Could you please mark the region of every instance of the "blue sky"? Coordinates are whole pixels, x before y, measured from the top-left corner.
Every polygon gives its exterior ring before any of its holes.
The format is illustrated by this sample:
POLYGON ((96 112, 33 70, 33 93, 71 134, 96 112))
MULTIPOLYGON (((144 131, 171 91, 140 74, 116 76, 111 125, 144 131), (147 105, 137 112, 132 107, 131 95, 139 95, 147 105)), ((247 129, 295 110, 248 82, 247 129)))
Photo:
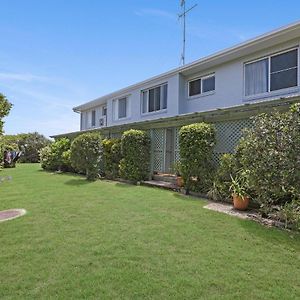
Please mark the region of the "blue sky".
MULTIPOLYGON (((79 115, 72 112, 72 107, 118 89, 179 66, 181 46, 181 28, 177 18, 180 0, 117 0, 113 1, 91 0, 0 0, 1 13, 0 22, 0 92, 6 95, 14 105, 10 115, 6 120, 5 128, 6 134, 37 131, 47 135, 79 130, 79 115)), ((300 0, 279 1, 264 0, 238 1, 215 1, 187 0, 187 6, 198 3, 198 7, 189 15, 187 26, 187 52, 186 61, 189 62, 217 51, 300 19, 300 0)))

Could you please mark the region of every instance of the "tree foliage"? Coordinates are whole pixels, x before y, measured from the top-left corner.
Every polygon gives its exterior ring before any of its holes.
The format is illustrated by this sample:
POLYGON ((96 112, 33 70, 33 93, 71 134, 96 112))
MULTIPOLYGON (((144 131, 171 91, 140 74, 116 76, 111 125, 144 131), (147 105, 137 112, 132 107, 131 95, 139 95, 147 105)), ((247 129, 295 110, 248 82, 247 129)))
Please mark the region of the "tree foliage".
POLYGON ((121 140, 121 149, 123 158, 120 163, 120 174, 122 178, 135 182, 147 179, 149 177, 150 165, 150 139, 145 131, 131 129, 123 133, 121 140))
POLYGON ((40 150, 48 145, 50 145, 51 141, 42 135, 37 132, 31 133, 25 133, 14 135, 6 135, 2 138, 6 147, 10 146, 17 151, 23 151, 23 154, 20 159, 20 162, 35 163, 39 162, 40 158, 39 154, 40 150))
POLYGON ((86 133, 80 135, 74 139, 71 145, 71 150, 70 157, 71 163, 75 170, 79 171, 83 171, 85 173, 88 180, 94 180, 98 177, 99 173, 102 156, 102 142, 100 134, 96 133, 86 133))
POLYGON ((12 105, 3 94, 0 93, 0 135, 4 134, 3 133, 3 127, 4 121, 3 123, 3 118, 8 115, 11 109, 12 105))

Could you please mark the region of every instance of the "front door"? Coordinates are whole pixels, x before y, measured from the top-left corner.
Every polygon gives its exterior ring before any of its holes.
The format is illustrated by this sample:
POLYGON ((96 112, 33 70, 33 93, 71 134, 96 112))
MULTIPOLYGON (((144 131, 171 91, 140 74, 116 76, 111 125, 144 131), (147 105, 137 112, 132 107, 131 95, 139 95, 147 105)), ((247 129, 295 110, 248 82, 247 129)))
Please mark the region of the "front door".
POLYGON ((170 174, 173 172, 174 156, 174 132, 173 128, 167 128, 165 133, 166 137, 165 141, 166 145, 165 150, 165 168, 164 172, 170 174))

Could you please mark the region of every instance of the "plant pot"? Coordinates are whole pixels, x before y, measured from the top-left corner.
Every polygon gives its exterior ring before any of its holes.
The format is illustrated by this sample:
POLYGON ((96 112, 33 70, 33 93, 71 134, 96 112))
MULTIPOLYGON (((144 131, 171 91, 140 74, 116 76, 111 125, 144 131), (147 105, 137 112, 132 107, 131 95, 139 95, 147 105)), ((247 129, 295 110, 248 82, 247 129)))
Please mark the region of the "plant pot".
POLYGON ((182 177, 181 176, 177 176, 176 181, 178 187, 183 187, 184 186, 184 182, 182 177))
POLYGON ((249 202, 249 197, 247 196, 243 197, 245 198, 243 199, 240 197, 234 194, 232 195, 233 199, 233 205, 235 209, 240 210, 246 210, 248 208, 249 202))

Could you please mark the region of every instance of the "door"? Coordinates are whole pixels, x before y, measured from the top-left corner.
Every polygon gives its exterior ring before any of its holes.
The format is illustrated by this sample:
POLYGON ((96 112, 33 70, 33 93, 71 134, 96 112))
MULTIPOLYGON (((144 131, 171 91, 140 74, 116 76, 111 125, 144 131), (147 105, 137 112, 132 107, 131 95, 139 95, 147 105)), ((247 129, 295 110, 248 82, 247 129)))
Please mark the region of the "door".
POLYGON ((167 128, 166 131, 166 136, 165 143, 166 141, 165 154, 165 165, 164 172, 169 174, 173 173, 174 155, 174 135, 173 131, 175 131, 171 128, 167 128))

